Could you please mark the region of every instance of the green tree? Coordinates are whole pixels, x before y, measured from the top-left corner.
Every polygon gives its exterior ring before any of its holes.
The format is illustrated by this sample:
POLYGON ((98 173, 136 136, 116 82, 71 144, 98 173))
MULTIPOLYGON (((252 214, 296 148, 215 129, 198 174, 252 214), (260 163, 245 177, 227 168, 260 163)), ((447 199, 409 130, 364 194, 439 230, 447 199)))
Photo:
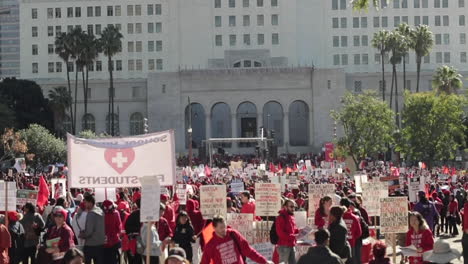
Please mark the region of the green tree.
POLYGON ((398 143, 397 149, 407 156, 409 160, 418 161, 423 161, 430 165, 434 161, 450 160, 454 158, 457 149, 465 145, 465 134, 466 128, 462 121, 464 116, 463 108, 466 106, 466 100, 464 96, 442 94, 438 97, 435 92, 415 93, 411 95, 408 91, 405 97, 405 106, 403 114, 403 128, 401 132, 401 142, 398 143))
POLYGON ((378 50, 380 54, 381 58, 382 76, 382 98, 384 102, 385 100, 386 87, 385 78, 385 55, 389 52, 388 39, 389 35, 389 31, 385 30, 382 30, 378 32, 375 32, 372 41, 372 46, 378 50))
POLYGON ((417 75, 416 92, 419 92, 420 77, 422 58, 428 55, 433 46, 433 34, 430 29, 427 25, 418 25, 411 33, 411 48, 414 50, 416 57, 417 75))
POLYGON ((371 4, 374 8, 379 9, 379 4, 381 1, 385 1, 388 5, 388 0, 352 0, 350 1, 353 7, 353 9, 358 10, 368 10, 371 4))
POLYGON ((344 136, 338 140, 338 146, 351 156, 357 167, 362 159, 386 151, 386 145, 392 142, 392 136, 395 128, 394 123, 394 113, 385 102, 378 100, 375 92, 366 91, 362 94, 356 94, 347 93, 342 100, 342 109, 339 111, 332 111, 331 115, 333 119, 340 123, 343 127, 344 132, 344 136))
POLYGON ((0 147, 0 163, 12 161, 15 158, 25 154, 28 150, 27 145, 25 141, 21 139, 21 136, 19 132, 15 132, 12 128, 6 128, 1 136, 2 141, 0 147))
POLYGON ((390 109, 392 104, 393 91, 395 91, 395 110, 396 114, 395 116, 396 120, 396 124, 399 128, 400 125, 399 118, 398 91, 398 83, 396 65, 401 63, 403 57, 406 52, 407 48, 407 42, 404 36, 397 31, 394 31, 389 34, 388 45, 391 51, 391 55, 390 62, 392 65, 392 78, 390 98, 390 109))
POLYGON ((112 136, 116 135, 115 134, 114 127, 114 97, 115 95, 113 83, 113 74, 112 57, 118 53, 121 52, 122 42, 121 40, 123 36, 119 31, 119 29, 115 27, 111 24, 106 27, 103 31, 99 40, 100 42, 100 47, 104 53, 104 55, 108 57, 108 67, 110 79, 109 94, 109 113, 110 117, 108 122, 110 122, 109 126, 111 131, 110 131, 112 136))
POLYGON ((41 126, 36 124, 32 124, 26 129, 20 131, 21 137, 27 144, 28 150, 27 154, 33 154, 34 158, 30 162, 33 167, 44 166, 51 164, 58 163, 58 162, 62 163, 66 161, 66 155, 67 151, 66 146, 64 141, 58 138, 53 135, 45 128, 41 126))
POLYGON ((402 50, 400 51, 404 54, 402 54, 403 74, 403 90, 407 90, 406 83, 406 56, 408 53, 409 49, 413 46, 412 43, 412 37, 411 39, 413 29, 406 23, 401 23, 396 30, 401 35, 404 37, 405 44, 402 46, 402 50))
POLYGON ((456 92, 463 87, 462 75, 458 73, 457 69, 451 66, 443 65, 437 69, 435 74, 433 75, 432 86, 434 90, 438 93, 442 93, 451 94, 456 92))
POLYGON ((66 115, 67 110, 72 103, 72 99, 66 87, 61 86, 55 87, 49 91, 48 95, 49 99, 49 103, 54 113, 54 124, 56 133, 60 136, 64 136, 63 122, 66 115))

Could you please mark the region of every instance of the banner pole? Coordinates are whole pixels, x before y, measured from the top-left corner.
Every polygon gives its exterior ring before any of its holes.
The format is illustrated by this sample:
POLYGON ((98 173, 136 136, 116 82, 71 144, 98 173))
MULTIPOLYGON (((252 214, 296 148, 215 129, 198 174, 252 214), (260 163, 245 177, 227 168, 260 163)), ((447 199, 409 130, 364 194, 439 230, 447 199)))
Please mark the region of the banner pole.
POLYGON ((151 240, 151 234, 152 230, 151 228, 152 222, 147 222, 147 229, 146 246, 146 264, 148 264, 150 263, 151 245, 150 246, 151 240))
POLYGON ((391 234, 392 239, 392 243, 393 259, 393 263, 397 263, 396 260, 396 234, 394 233, 391 234))

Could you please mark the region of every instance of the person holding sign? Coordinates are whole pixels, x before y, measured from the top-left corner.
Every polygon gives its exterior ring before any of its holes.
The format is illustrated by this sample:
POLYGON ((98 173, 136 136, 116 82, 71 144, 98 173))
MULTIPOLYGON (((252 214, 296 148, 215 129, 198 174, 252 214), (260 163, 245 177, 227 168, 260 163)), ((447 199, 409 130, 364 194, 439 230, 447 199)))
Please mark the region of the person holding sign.
POLYGON ((272 264, 273 262, 267 260, 249 245, 248 241, 237 231, 231 228, 227 228, 225 220, 222 216, 215 216, 212 223, 214 228, 213 236, 209 242, 205 246, 200 264, 208 264, 212 263, 217 264, 244 264, 243 256, 248 258, 259 264, 272 264))
POLYGON ((419 264, 423 263, 423 253, 427 251, 432 250, 434 246, 434 240, 432 232, 421 214, 417 212, 411 212, 409 219, 410 224, 410 228, 406 235, 406 246, 414 246, 417 251, 417 257, 409 257, 410 264, 419 264))
POLYGON ((330 211, 331 205, 332 207, 333 202, 332 198, 329 196, 325 196, 320 199, 319 206, 315 213, 315 217, 314 222, 318 229, 320 229, 324 228, 324 229, 328 228, 328 223, 330 211))

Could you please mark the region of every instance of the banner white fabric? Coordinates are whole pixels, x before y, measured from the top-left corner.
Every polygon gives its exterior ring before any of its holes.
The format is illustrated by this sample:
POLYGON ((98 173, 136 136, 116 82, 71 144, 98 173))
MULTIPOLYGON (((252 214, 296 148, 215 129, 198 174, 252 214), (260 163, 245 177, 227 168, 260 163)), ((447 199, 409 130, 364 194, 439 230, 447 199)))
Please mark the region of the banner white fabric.
POLYGON ((67 134, 68 160, 69 170, 68 174, 70 187, 77 188, 141 187, 140 178, 146 176, 158 176, 161 186, 172 186, 175 181, 175 161, 174 130, 170 130, 161 132, 136 136, 119 138, 89 139, 83 139, 67 134))

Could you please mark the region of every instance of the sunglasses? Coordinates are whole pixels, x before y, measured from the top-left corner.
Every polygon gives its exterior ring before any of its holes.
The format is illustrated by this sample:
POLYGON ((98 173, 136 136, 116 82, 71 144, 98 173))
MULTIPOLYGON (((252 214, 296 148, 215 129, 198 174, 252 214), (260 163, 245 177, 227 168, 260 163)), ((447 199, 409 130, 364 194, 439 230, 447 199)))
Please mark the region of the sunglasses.
POLYGON ((61 214, 55 214, 52 216, 57 217, 63 217, 63 215, 61 214))

